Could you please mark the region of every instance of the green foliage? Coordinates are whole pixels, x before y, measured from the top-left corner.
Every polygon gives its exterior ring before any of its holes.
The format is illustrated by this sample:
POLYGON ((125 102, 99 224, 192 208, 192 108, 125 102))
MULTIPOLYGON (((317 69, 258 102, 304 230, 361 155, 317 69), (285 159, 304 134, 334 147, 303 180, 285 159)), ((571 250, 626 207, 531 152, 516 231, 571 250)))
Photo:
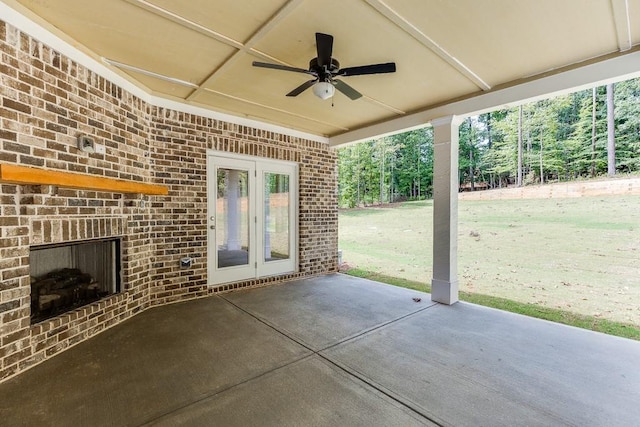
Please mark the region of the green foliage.
POLYGON ((484 146, 482 138, 483 133, 479 126, 477 118, 469 118, 461 124, 459 131, 459 178, 460 182, 475 182, 479 180, 478 171, 478 166, 484 146))
POLYGON ((640 79, 632 79, 616 84, 615 89, 616 117, 616 164, 617 170, 627 173, 640 170, 640 79))
MULTIPOLYGON (((596 90, 595 117, 595 150, 592 146, 593 118, 593 98, 591 89, 523 105, 523 167, 524 185, 576 179, 607 173, 607 113, 605 86, 596 90)), ((431 128, 425 128, 339 149, 339 203, 341 207, 365 206, 404 200, 418 200, 431 197, 433 181, 433 134, 431 128)), ((519 108, 515 107, 469 118, 461 124, 459 132, 459 178, 461 184, 485 182, 491 188, 515 184, 517 175, 519 108)), ((640 78, 615 84, 616 169, 618 173, 634 173, 640 171, 640 78)))
POLYGON ((338 150, 339 168, 338 190, 339 194, 339 206, 343 208, 389 203, 399 200, 412 200, 429 197, 432 190, 433 160, 433 133, 431 129, 426 128, 345 147, 338 150))

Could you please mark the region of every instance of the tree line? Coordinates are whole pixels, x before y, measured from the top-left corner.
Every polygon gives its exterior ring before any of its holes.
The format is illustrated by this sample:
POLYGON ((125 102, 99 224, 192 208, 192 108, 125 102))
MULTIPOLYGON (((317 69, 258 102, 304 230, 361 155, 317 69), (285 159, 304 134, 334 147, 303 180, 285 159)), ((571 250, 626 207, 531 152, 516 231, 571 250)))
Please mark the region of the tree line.
MULTIPOLYGON (((574 180, 605 175, 640 173, 640 79, 633 79, 512 108, 495 111, 466 119, 459 128, 459 175, 461 190, 471 190, 574 180)), ((353 145, 339 149, 339 202, 341 207, 363 206, 400 201, 430 198, 433 190, 433 129, 428 127, 353 145)))

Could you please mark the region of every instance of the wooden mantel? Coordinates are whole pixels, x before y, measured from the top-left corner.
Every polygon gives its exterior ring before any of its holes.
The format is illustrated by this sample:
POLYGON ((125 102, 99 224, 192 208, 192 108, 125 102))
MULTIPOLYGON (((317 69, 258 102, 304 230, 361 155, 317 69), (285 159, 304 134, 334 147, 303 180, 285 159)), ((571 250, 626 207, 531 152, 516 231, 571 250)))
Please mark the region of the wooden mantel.
POLYGON ((119 193, 128 193, 154 195, 168 195, 168 187, 131 181, 61 171, 27 167, 7 164, 0 164, 0 182, 7 183, 25 185, 50 185, 68 188, 119 193))

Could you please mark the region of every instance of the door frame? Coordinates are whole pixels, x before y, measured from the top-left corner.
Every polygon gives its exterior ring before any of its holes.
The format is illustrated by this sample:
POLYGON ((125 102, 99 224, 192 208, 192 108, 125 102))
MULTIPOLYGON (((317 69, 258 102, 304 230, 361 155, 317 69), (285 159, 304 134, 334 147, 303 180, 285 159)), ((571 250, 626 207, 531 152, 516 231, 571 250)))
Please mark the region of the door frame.
POLYGON ((265 261, 264 253, 265 243, 265 235, 264 228, 256 231, 258 254, 256 255, 257 265, 257 273, 256 277, 266 277, 293 272, 297 271, 298 237, 298 226, 297 167, 296 163, 269 161, 256 164, 256 168, 257 210, 256 215, 258 219, 257 224, 263 225, 260 220, 264 217, 264 210, 261 209, 265 206, 264 173, 270 173, 287 174, 291 176, 289 186, 289 227, 288 234, 289 258, 280 260, 265 261))
POLYGON ((293 162, 269 159, 261 157, 242 155, 208 149, 206 162, 207 168, 207 210, 205 219, 207 232, 207 282, 209 286, 216 287, 223 284, 284 274, 298 272, 299 231, 298 164, 293 162), (211 228, 216 212, 215 208, 217 199, 217 180, 216 171, 218 167, 225 168, 234 168, 235 165, 246 171, 248 167, 253 171, 253 176, 249 176, 249 215, 255 218, 250 223, 249 248, 249 265, 245 268, 225 267, 224 271, 217 268, 217 255, 216 230, 211 228), (264 255, 264 173, 278 173, 289 174, 290 178, 289 189, 289 235, 290 255, 288 259, 265 262, 264 255), (247 163, 253 163, 252 169, 247 163))
POLYGON ((255 183, 255 162, 228 158, 221 158, 217 156, 207 156, 207 178, 208 182, 207 189, 207 231, 208 253, 207 259, 208 269, 216 284, 245 280, 255 277, 256 253, 254 248, 256 244, 255 233, 256 222, 254 218, 256 214, 255 195, 256 190, 255 183), (247 226, 247 263, 219 268, 219 254, 217 238, 217 234, 220 221, 217 215, 217 201, 218 197, 217 174, 217 169, 229 169, 247 172, 248 185, 246 222, 239 227, 247 226), (208 183, 217 183, 214 186, 208 183))

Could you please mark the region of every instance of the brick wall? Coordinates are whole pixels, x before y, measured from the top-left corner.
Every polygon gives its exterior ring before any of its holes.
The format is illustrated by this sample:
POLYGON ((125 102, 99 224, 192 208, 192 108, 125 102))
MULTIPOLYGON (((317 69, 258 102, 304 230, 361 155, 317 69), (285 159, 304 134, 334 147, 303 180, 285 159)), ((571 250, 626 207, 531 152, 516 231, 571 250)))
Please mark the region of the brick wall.
POLYGON ((337 233, 336 154, 324 144, 219 121, 150 105, 87 69, 73 62, 31 37, 0 21, 0 164, 18 164, 164 185, 169 188, 169 196, 143 196, 39 186, 0 184, 0 381, 9 377, 151 306, 208 295, 214 292, 264 284, 336 271, 337 233), (206 149, 298 162, 299 168, 299 272, 285 276, 229 284, 215 289, 207 287, 206 206, 206 149), (33 245, 122 235, 123 266, 123 292, 36 325, 30 325, 29 247, 33 245), (106 154, 84 153, 76 149, 76 137, 87 133, 106 146, 106 154), (179 259, 186 255, 194 257, 194 266, 188 270, 180 269, 179 259))
POLYGON ((299 247, 299 272, 281 277, 247 281, 225 285, 215 290, 228 290, 323 273, 336 270, 337 236, 337 161, 336 154, 324 144, 174 111, 156 108, 152 120, 154 173, 157 183, 168 186, 170 198, 157 200, 153 203, 155 223, 152 234, 161 242, 154 260, 155 274, 153 278, 152 304, 164 303, 180 299, 205 295, 214 291, 206 286, 206 261, 207 257, 206 238, 206 154, 208 149, 250 156, 295 162, 299 164, 299 247), (179 270, 179 258, 188 255, 195 259, 194 268, 187 270, 179 270))

